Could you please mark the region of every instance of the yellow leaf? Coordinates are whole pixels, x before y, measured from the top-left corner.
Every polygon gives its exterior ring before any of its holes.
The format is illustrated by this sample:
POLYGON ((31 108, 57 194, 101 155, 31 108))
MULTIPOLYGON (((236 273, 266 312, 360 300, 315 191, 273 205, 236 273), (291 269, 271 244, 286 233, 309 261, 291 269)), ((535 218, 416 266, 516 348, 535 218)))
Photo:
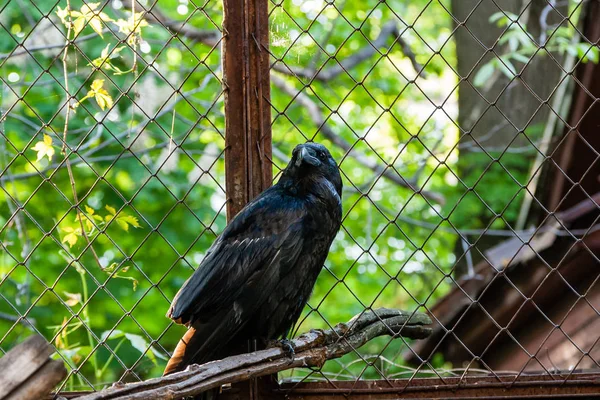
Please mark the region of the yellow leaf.
POLYGON ((90 13, 97 9, 100 4, 99 2, 95 2, 93 3, 89 3, 85 4, 81 7, 81 11, 84 13, 90 13))
POLYGON ((115 208, 112 207, 108 205, 106 205, 105 208, 112 216, 116 215, 116 211, 115 208))
POLYGON ((43 134, 43 141, 38 141, 31 149, 37 152, 37 161, 40 161, 44 156, 48 157, 50 163, 55 152, 55 151, 52 145, 52 139, 49 135, 43 134))
POLYGON ((117 218, 116 221, 119 226, 126 231, 128 231, 128 228, 129 226, 126 221, 125 221, 121 218, 117 218))
POLYGON ((85 224, 87 231, 91 232, 94 227, 91 218, 84 214, 85 220, 85 224))
POLYGON ((70 248, 77 243, 78 237, 75 233, 69 233, 63 237, 62 242, 63 243, 67 242, 68 243, 70 248))
POLYGON ((128 231, 128 225, 131 225, 136 228, 140 228, 140 225, 136 217, 129 215, 122 215, 117 218, 117 222, 122 226, 124 230, 128 231))
POLYGON ((67 317, 64 317, 63 320, 61 327, 59 329, 59 333, 56 338, 55 341, 55 346, 60 349, 64 348, 65 346, 65 342, 67 338, 67 327, 68 321, 67 317))
POLYGON ((101 55, 101 59, 104 60, 108 58, 109 56, 109 52, 110 44, 107 44, 105 48, 102 50, 101 55))
MULTIPOLYGON (((68 243, 70 248, 71 247, 76 244, 78 240, 78 236, 82 235, 81 234, 81 229, 79 228, 75 228, 68 226, 61 228, 62 232, 68 233, 62 238, 62 243, 68 243)), ((76 222, 78 221, 77 219, 76 222)))
POLYGON ((94 227, 92 220, 95 216, 96 218, 98 216, 94 215, 95 211, 94 209, 86 205, 84 206, 86 211, 86 213, 89 215, 85 215, 86 221, 85 221, 88 231, 91 231, 94 227))
POLYGON ((108 266, 102 269, 104 272, 109 273, 113 272, 118 265, 115 261, 108 266))
MULTIPOLYGON (((82 5, 81 10, 80 14, 89 25, 96 33, 102 37, 103 23, 104 22, 112 21, 112 19, 106 14, 100 11, 96 11, 100 4, 101 3, 90 3, 82 5)), ((70 14, 75 16, 75 11, 70 14)))
POLYGON ((97 103, 102 110, 113 107, 113 101, 111 97, 107 91, 103 87, 104 83, 104 79, 95 79, 92 83, 88 92, 84 98, 79 101, 81 102, 87 98, 94 97, 97 103))
POLYGON ((90 87, 92 91, 96 92, 103 89, 104 79, 95 79, 92 83, 90 87))
POLYGON ((148 22, 141 17, 145 14, 141 12, 132 14, 127 20, 121 19, 115 21, 119 28, 120 32, 128 36, 127 43, 133 46, 136 43, 137 37, 141 35, 141 28, 148 26, 148 22))
POLYGON ((113 101, 110 95, 103 89, 102 90, 106 93, 96 93, 95 98, 97 103, 103 111, 107 108, 111 109, 113 105, 113 101))
POLYGON ((90 18, 89 24, 92 29, 100 36, 103 38, 102 29, 103 29, 102 22, 99 18, 95 17, 91 19, 90 18))
POLYGON ((123 46, 114 48, 109 54, 110 47, 110 43, 101 51, 101 56, 93 60, 87 65, 95 67, 98 69, 102 68, 106 70, 113 71, 117 75, 121 75, 130 71, 123 71, 111 63, 111 59, 118 57, 120 52, 126 48, 123 46))
POLYGON ((83 29, 85 25, 85 17, 82 16, 75 19, 75 20, 73 23, 74 37, 78 36, 78 35, 83 29))
POLYGON ((67 299, 65 302, 68 306, 72 307, 82 302, 82 295, 79 293, 75 293, 63 292, 67 299))
POLYGON ((67 8, 63 9, 59 6, 58 5, 56 13, 59 18, 63 24, 63 25, 67 26, 68 24, 67 18, 69 15, 70 14, 67 8))

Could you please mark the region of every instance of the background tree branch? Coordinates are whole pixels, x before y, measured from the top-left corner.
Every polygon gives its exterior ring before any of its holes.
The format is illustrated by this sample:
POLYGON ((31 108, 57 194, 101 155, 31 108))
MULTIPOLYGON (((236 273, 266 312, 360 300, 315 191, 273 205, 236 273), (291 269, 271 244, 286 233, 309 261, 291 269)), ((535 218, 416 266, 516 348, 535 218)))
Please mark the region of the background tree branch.
MULTIPOLYGON (((150 23, 155 23, 160 25, 179 35, 206 45, 212 47, 218 44, 221 38, 221 33, 217 30, 202 30, 189 26, 188 21, 187 20, 183 21, 172 20, 163 14, 159 9, 155 7, 158 3, 158 0, 156 0, 148 7, 140 4, 137 0, 135 3, 136 8, 135 13, 144 12, 143 18, 144 18, 150 23)), ((131 1, 123 1, 123 8, 131 11, 131 1)))
POLYGON ((431 328, 424 326, 432 322, 426 314, 414 313, 391 309, 380 308, 372 311, 367 311, 356 316, 345 324, 339 324, 330 330, 312 330, 292 341, 295 348, 295 355, 292 360, 279 346, 251 353, 234 356, 200 365, 193 365, 184 371, 163 377, 132 384, 117 384, 110 388, 78 398, 84 400, 177 399, 186 396, 193 396, 224 384, 237 382, 271 374, 293 368, 302 367, 320 367, 328 360, 340 357, 355 350, 374 338, 380 336, 405 337, 415 339, 425 339, 431 332, 431 328))
POLYGON ((305 93, 297 90, 278 76, 272 75, 271 82, 278 88, 292 97, 296 103, 304 107, 308 113, 313 122, 324 136, 346 152, 364 166, 370 169, 377 174, 381 175, 397 185, 407 188, 434 202, 444 204, 445 198, 439 193, 416 188, 411 182, 393 171, 393 165, 387 165, 383 166, 375 161, 369 158, 364 154, 353 149, 353 146, 336 133, 326 124, 326 120, 321 110, 315 102, 305 93))
POLYGON ((415 55, 408 44, 401 36, 402 33, 398 27, 397 21, 389 21, 383 25, 378 37, 346 59, 340 61, 335 65, 327 68, 316 70, 309 68, 299 68, 291 67, 283 63, 278 60, 273 64, 272 69, 283 74, 295 76, 299 78, 305 78, 322 82, 327 82, 337 77, 341 74, 353 68, 372 57, 375 53, 380 53, 380 49, 386 48, 390 37, 394 39, 393 45, 389 47, 390 52, 395 44, 399 44, 404 55, 410 60, 413 67, 417 74, 426 77, 422 66, 416 59, 415 55))

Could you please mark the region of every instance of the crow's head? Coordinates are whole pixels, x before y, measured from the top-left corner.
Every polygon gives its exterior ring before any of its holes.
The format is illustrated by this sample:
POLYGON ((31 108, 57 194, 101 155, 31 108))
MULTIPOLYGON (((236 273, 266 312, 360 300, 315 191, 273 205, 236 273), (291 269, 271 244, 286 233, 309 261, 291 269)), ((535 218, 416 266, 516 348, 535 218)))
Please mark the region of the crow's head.
POLYGON ((331 183, 341 197, 342 185, 341 178, 337 164, 325 146, 317 143, 307 143, 296 146, 292 153, 292 157, 281 178, 294 180, 305 179, 314 179, 325 178, 331 183))

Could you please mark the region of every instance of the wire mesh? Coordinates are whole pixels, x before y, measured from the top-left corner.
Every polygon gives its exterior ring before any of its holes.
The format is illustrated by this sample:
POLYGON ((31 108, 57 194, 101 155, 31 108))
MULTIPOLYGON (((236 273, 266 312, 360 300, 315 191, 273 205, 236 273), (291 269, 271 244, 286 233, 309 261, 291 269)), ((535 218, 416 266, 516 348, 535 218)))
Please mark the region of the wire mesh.
POLYGON ((522 373, 541 372, 551 374, 598 367, 594 349, 598 338, 575 320, 598 321, 598 304, 593 301, 598 265, 597 249, 584 244, 598 223, 597 182, 582 184, 590 173, 597 179, 598 147, 578 131, 580 120, 598 99, 574 72, 597 62, 598 36, 582 33, 586 15, 591 19, 587 29, 598 24, 588 13, 596 5, 571 2, 420 1, 414 2, 272 1, 271 18, 273 73, 274 149, 287 154, 290 135, 293 142, 315 140, 332 147, 345 180, 343 225, 298 331, 329 327, 369 308, 394 307, 427 312, 434 317, 434 336, 423 343, 410 343, 402 339, 381 338, 317 371, 297 370, 286 377, 293 381, 325 380, 335 389, 335 380, 379 379, 464 376, 513 374, 516 381, 522 373), (571 134, 585 142, 580 174, 575 178, 560 158, 565 138, 571 134), (585 95, 584 114, 568 122, 571 92, 585 95), (553 213, 576 205, 591 205, 584 216, 568 220, 553 213), (572 257, 582 257, 594 277, 579 279, 572 257), (547 200, 555 179, 568 181, 552 206, 547 200), (558 305, 553 290, 565 297, 558 305))
POLYGON ((0 8, 3 42, 2 79, 2 271, 0 347, 4 353, 31 331, 38 331, 55 344, 58 354, 71 369, 62 390, 98 389, 117 380, 135 380, 160 374, 170 350, 183 332, 162 318, 173 296, 225 224, 223 104, 219 48, 222 7, 217 1, 198 5, 183 3, 172 10, 132 11, 133 3, 49 2, 9 1, 0 8), (208 32, 202 44, 176 36, 175 25, 208 32))
MULTIPOLYGON (((598 187, 600 144, 594 134, 598 124, 598 48, 600 6, 597 1, 420 0, 416 1, 272 0, 269 12, 272 91, 273 170, 276 180, 296 144, 312 140, 326 144, 339 164, 344 181, 343 225, 295 332, 330 327, 370 308, 385 307, 430 313, 434 321, 433 337, 418 343, 399 338, 379 338, 318 370, 292 370, 279 376, 291 382, 325 381, 333 388, 338 380, 385 379, 433 377, 440 379, 484 375, 509 384, 525 374, 536 372, 565 379, 578 370, 598 368, 599 280, 598 187)), ((0 199, 0 351, 5 352, 34 330, 52 341, 71 370, 60 390, 97 390, 117 380, 130 381, 160 375, 169 354, 185 330, 163 317, 171 299, 225 225, 224 115, 221 65, 222 3, 214 1, 109 2, 9 0, 0 5, 1 135, 0 182, 4 199, 0 199)), ((455 378, 445 384, 460 386, 455 378)))

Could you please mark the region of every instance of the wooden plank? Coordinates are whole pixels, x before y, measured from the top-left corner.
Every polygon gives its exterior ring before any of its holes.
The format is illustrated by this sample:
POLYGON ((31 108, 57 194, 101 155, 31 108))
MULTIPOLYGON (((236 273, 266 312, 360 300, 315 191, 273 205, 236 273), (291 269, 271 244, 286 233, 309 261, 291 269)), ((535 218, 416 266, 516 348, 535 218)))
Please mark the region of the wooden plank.
POLYGON ((24 400, 41 399, 56 387, 56 385, 66 377, 67 371, 62 361, 58 360, 51 360, 47 359, 45 363, 25 382, 13 391, 5 398, 2 400, 24 400))
POLYGON ((223 41, 223 82, 225 97, 226 146, 225 151, 227 206, 227 217, 230 221, 247 203, 272 184, 270 84, 268 43, 268 0, 224 0, 223 41))
POLYGON ((48 357, 53 353, 54 349, 47 342, 44 338, 38 335, 34 335, 15 347, 0 359, 0 399, 2 399, 25 381, 48 361, 48 357))

